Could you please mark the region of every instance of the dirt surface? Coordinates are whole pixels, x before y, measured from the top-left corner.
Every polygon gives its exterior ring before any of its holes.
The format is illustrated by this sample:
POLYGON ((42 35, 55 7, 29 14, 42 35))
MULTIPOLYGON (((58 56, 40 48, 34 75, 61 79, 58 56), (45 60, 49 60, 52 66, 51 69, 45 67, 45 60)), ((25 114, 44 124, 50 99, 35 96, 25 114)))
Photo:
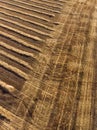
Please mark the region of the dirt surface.
POLYGON ((97 0, 0 0, 0 130, 97 130, 97 78, 97 37, 97 0))

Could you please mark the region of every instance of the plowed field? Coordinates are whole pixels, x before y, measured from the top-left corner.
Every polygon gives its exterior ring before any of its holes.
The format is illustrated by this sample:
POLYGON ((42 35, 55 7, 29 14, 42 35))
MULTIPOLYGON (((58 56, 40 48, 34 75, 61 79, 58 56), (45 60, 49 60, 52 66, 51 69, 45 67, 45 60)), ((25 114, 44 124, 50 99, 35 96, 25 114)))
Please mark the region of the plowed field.
POLYGON ((97 62, 97 0, 0 0, 0 130, 97 130, 97 62))

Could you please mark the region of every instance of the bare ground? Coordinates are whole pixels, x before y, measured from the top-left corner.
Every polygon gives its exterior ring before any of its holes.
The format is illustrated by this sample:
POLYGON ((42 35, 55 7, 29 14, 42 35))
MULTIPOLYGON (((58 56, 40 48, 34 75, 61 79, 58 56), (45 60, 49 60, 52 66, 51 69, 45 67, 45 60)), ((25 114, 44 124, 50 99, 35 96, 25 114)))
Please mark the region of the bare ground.
POLYGON ((97 130, 97 87, 96 82, 97 72, 97 50, 96 46, 97 36, 97 0, 0 0, 0 130, 97 130))

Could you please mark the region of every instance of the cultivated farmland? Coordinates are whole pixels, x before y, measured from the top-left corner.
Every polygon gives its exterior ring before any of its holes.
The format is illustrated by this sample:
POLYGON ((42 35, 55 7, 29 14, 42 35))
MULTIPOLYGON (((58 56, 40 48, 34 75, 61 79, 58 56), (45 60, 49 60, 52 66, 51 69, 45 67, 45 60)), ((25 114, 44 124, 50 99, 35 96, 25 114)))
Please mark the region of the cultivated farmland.
POLYGON ((97 128, 97 70, 97 0, 0 0, 0 130, 96 130, 97 128))

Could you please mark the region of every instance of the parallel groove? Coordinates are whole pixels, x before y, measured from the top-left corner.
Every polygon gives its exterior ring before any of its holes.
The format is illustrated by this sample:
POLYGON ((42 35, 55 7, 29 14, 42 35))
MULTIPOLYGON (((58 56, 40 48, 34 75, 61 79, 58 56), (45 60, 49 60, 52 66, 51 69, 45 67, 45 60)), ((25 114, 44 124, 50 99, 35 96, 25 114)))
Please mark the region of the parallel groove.
POLYGON ((47 29, 36 24, 34 24, 30 22, 23 20, 20 18, 10 15, 6 13, 2 13, 4 12, 0 13, 0 17, 1 15, 0 19, 4 19, 6 22, 8 17, 8 20, 12 22, 13 24, 13 22, 19 24, 20 26, 24 26, 26 29, 28 26, 28 29, 33 30, 37 30, 37 33, 39 30, 40 35, 42 33, 44 35, 49 35, 49 32, 52 30, 47 29), (42 27, 43 33, 41 30, 42 27), (23 23, 25 24, 22 24, 23 23), (32 27, 34 28, 31 28, 32 27))
MULTIPOLYGON (((38 15, 42 14, 46 15, 44 14, 46 14, 47 17, 49 14, 50 17, 55 16, 54 13, 55 12, 49 11, 49 9, 46 10, 45 8, 45 11, 43 7, 43 9, 38 7, 38 8, 33 9, 35 8, 31 8, 31 6, 26 7, 28 6, 26 5, 27 6, 23 6, 25 5, 24 3, 22 7, 22 3, 21 5, 19 1, 19 5, 18 2, 14 3, 16 2, 12 1, 11 0, 10 5, 8 1, 2 1, 2 3, 6 4, 6 2, 9 6, 10 7, 14 6, 16 10, 16 12, 19 8, 22 12, 25 8, 26 12, 27 13, 29 13, 27 14, 33 16, 33 14, 32 11, 35 12, 37 12, 39 14, 34 16, 34 17, 36 17, 37 19, 38 15), (18 5, 15 5, 16 3, 18 5), (30 13, 32 14, 29 14, 30 13)), ((56 13, 58 13, 57 11, 56 13)), ((41 18, 41 17, 40 16, 40 18, 41 18)))
POLYGON ((11 29, 17 32, 19 32, 24 35, 27 36, 33 39, 33 38, 35 38, 41 41, 43 41, 42 39, 48 38, 47 37, 50 38, 50 35, 47 35, 48 34, 43 33, 33 29, 28 29, 26 26, 21 25, 17 23, 14 23, 14 21, 11 21, 9 22, 9 20, 4 19, 0 18, 0 22, 1 23, 0 26, 3 26, 11 29), (10 25, 12 25, 10 26, 10 25), (44 36, 46 36, 44 37, 44 36), (16 27, 16 28, 15 28, 16 27), (26 28, 25 27, 26 27, 26 28), (26 30, 25 29, 26 29, 26 30), (41 33, 42 33, 42 34, 41 33), (37 36, 37 37, 36 36, 37 36))
POLYGON ((14 65, 18 70, 19 68, 22 72, 26 73, 29 72, 29 69, 18 63, 13 61, 12 59, 7 57, 2 54, 0 54, 0 60, 6 62, 10 65, 14 64, 14 65))
POLYGON ((29 38, 35 39, 36 40, 43 41, 42 36, 38 34, 37 35, 36 37, 36 33, 32 32, 28 30, 26 30, 22 27, 18 26, 15 24, 9 22, 5 23, 7 22, 3 20, 0 20, 0 26, 11 30, 18 33, 23 35, 25 38, 25 36, 29 38), (11 26, 10 27, 10 25, 11 25, 11 26), (16 27, 16 28, 15 29, 15 27, 16 27))
POLYGON ((32 5, 28 3, 24 2, 26 1, 22 1, 12 0, 15 1, 18 3, 20 3, 18 4, 22 6, 23 3, 23 6, 27 7, 25 8, 31 10, 31 7, 38 8, 36 9, 41 9, 46 11, 56 13, 60 13, 60 11, 58 10, 51 9, 44 7, 36 5, 32 5))
POLYGON ((32 67, 27 63, 29 62, 26 62, 12 55, 5 52, 1 50, 0 49, 0 54, 5 56, 6 57, 7 57, 12 60, 20 64, 25 67, 29 68, 31 71, 32 67))
MULTIPOLYGON (((22 16, 22 20, 20 16, 19 17, 17 13, 17 15, 13 15, 12 13, 7 10, 5 11, 6 10, 2 10, 3 11, 1 12, 0 10, 1 14, 3 12, 3 14, 5 14, 11 16, 15 18, 16 17, 18 19, 29 22, 31 24, 33 24, 37 26, 43 27, 43 28, 48 30, 53 31, 54 29, 50 27, 45 25, 46 24, 41 24, 37 22, 33 21, 31 21, 31 20, 26 18, 22 16), (8 14, 8 12, 9 12, 9 13, 8 14)), ((1 8, 0 9, 1 10, 1 8)))
MULTIPOLYGON (((61 8, 63 7, 59 7, 61 6, 59 5, 55 2, 55 4, 49 3, 47 1, 45 2, 41 0, 42 1, 36 0, 31 0, 31 2, 36 2, 34 3, 45 5, 49 7, 52 7, 61 8)), ((62 3, 61 5, 62 6, 62 3)))
POLYGON ((20 17, 18 18, 22 17, 23 20, 30 22, 39 26, 41 26, 48 29, 52 30, 52 28, 50 27, 54 26, 47 23, 49 22, 44 22, 44 23, 43 25, 41 21, 39 22, 31 20, 31 18, 34 19, 30 16, 26 15, 22 13, 15 12, 14 10, 6 9, 4 7, 0 7, 0 12, 2 12, 6 14, 6 13, 12 15, 12 17, 14 12, 15 17, 20 17), (6 11, 5 12, 5 10, 6 10, 6 11))
POLYGON ((39 52, 41 52, 41 49, 36 46, 35 46, 31 43, 34 43, 30 41, 33 39, 28 39, 29 41, 26 40, 26 42, 23 38, 23 37, 27 38, 27 37, 23 35, 13 31, 9 29, 4 27, 0 27, 0 33, 3 35, 13 39, 14 40, 15 40, 19 43, 27 47, 31 47, 30 48, 35 50, 39 52), (7 32, 8 30, 8 34, 7 32), (6 31, 5 32, 5 30, 6 30, 6 31), (21 37, 20 38, 20 36, 21 36, 21 37), (17 41, 17 39, 18 39, 18 40, 17 41), (27 43, 28 43, 28 44, 27 45, 27 43))
POLYGON ((22 55, 27 56, 34 58, 34 55, 31 53, 30 53, 17 49, 16 48, 6 44, 5 42, 1 42, 0 40, 0 46, 2 46, 8 49, 13 51, 22 55))
MULTIPOLYGON (((17 13, 23 14, 26 15, 26 16, 31 18, 32 16, 35 17, 35 15, 33 16, 33 14, 31 15, 31 11, 28 10, 26 12, 24 12, 25 9, 21 7, 19 7, 15 5, 10 5, 6 7, 6 10, 10 10, 10 11, 13 11, 17 13), (16 6, 16 7, 12 8, 13 6, 16 6)), ((51 15, 45 12, 41 12, 39 11, 39 12, 36 12, 36 10, 33 10, 33 11, 37 15, 37 13, 38 13, 38 15, 41 15, 36 17, 38 19, 38 17, 40 17, 40 20, 42 19, 43 21, 48 21, 48 19, 49 17, 54 17, 55 15, 54 14, 51 14, 51 15), (41 17, 40 16, 41 16, 41 17), (43 17, 44 16, 44 17, 43 17)), ((6 2, 5 4, 3 3, 0 6, 5 9, 6 2)), ((38 22, 39 22, 39 21, 38 22)))
POLYGON ((28 5, 32 7, 34 6, 37 7, 41 8, 41 7, 45 9, 54 10, 56 13, 56 11, 60 11, 62 8, 63 7, 59 8, 61 7, 56 7, 45 5, 41 4, 43 3, 38 3, 34 1, 34 2, 29 1, 27 2, 24 0, 23 1, 19 0, 13 0, 27 5, 28 5), (33 4, 32 5, 32 3, 33 3, 33 4))
MULTIPOLYGON (((34 70, 33 69, 32 65, 36 64, 34 62, 36 61, 37 64, 38 60, 37 62, 38 54, 41 53, 42 53, 42 46, 44 46, 45 41, 47 38, 51 38, 50 32, 53 31, 53 25, 54 27, 56 23, 54 23, 55 16, 60 13, 60 7, 54 6, 50 4, 49 7, 51 8, 47 8, 47 4, 45 4, 41 3, 46 6, 39 6, 42 4, 36 4, 33 2, 34 3, 30 5, 28 2, 28 4, 22 1, 13 0, 11 1, 10 2, 5 0, 5 1, 0 0, 0 40, 1 38, 0 45, 0 60, 1 70, 2 68, 5 72, 4 73, 9 73, 8 75, 12 76, 11 75, 11 73, 12 73, 24 79, 25 82, 28 78, 28 76, 26 73, 26 68, 27 70, 27 74, 30 70, 34 70), (13 63, 16 66, 14 67, 13 68, 13 63), (25 70, 23 69, 25 66, 25 70), (10 73, 8 71, 12 72, 10 73)), ((10 76, 9 78, 10 83, 16 86, 18 87, 20 86, 19 84, 21 83, 16 84, 14 81, 14 79, 11 81, 10 76)), ((4 75, 2 72, 1 78, 5 82, 9 83, 9 82, 5 80, 9 77, 6 75, 6 78, 2 77, 4 75)))
POLYGON ((1 66, 15 73, 24 79, 26 79, 27 81, 28 77, 27 74, 22 71, 19 69, 10 65, 5 62, 0 60, 0 66, 1 66))
MULTIPOLYGON (((92 56, 93 52, 94 42, 94 35, 96 35, 96 0, 4 0, 0 0, 0 125, 0 129, 21 130, 90 130, 97 127, 92 125, 96 125, 96 119, 93 119, 96 108, 92 108, 92 104, 94 103, 94 107, 96 107, 96 99, 93 103, 92 99, 92 95, 95 96, 95 94, 92 94, 92 84, 94 61, 92 56), (95 20, 91 20, 93 16, 95 7, 95 20), (94 113, 91 111, 95 111, 94 113)), ((97 81, 95 77, 94 82, 97 81)), ((96 70, 96 64, 94 70, 96 70)))

